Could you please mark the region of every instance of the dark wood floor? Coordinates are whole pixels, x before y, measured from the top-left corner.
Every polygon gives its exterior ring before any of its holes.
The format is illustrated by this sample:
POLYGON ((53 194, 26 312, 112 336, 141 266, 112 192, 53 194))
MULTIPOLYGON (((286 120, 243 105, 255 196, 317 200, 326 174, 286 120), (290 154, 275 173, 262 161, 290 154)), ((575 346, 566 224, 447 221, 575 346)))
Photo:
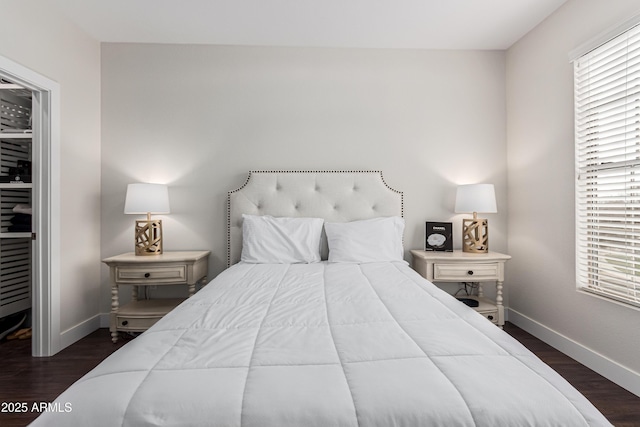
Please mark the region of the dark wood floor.
POLYGON ((617 427, 640 427, 640 398, 615 384, 526 332, 512 324, 507 323, 504 329, 562 376, 593 403, 612 424, 617 427))
POLYGON ((25 426, 36 418, 40 413, 31 411, 34 403, 51 402, 62 392, 116 350, 127 342, 121 339, 117 344, 112 344, 108 329, 99 329, 83 339, 68 347, 54 356, 45 358, 31 358, 31 340, 16 340, 0 342, 0 405, 4 402, 27 403, 28 409, 26 413, 12 413, 2 412, 0 406, 0 427, 25 426))
MULTIPOLYGON (((0 412, 0 427, 24 426, 37 417, 38 413, 31 411, 34 402, 50 402, 69 386, 114 351, 127 342, 121 339, 116 345, 111 343, 107 329, 100 329, 54 356, 49 358, 34 358, 30 357, 31 345, 30 340, 0 341, 0 403, 27 403, 28 409, 27 413, 12 413, 0 412)), ((531 350, 546 363, 557 371, 582 393, 617 427, 640 427, 640 398, 614 384, 510 323, 506 323, 505 330, 531 350)))

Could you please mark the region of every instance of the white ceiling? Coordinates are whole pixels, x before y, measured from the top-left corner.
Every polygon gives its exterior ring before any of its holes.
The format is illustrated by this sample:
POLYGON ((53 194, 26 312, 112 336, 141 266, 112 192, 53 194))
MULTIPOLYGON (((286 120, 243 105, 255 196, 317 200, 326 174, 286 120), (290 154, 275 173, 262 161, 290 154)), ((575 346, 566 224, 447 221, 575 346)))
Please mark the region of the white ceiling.
POLYGON ((174 43, 275 46, 390 48, 443 49, 506 49, 563 4, 567 0, 49 0, 94 38, 104 42, 174 43))

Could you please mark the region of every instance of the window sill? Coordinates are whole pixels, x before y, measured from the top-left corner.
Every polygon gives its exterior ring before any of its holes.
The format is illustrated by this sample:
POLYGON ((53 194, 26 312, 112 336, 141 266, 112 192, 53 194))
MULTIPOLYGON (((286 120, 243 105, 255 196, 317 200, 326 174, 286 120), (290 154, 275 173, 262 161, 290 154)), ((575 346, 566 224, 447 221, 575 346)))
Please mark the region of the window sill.
POLYGON ((591 289, 583 287, 580 287, 575 290, 581 294, 590 296, 598 299, 640 312, 640 305, 636 305, 633 303, 620 300, 614 298, 600 293, 591 289))

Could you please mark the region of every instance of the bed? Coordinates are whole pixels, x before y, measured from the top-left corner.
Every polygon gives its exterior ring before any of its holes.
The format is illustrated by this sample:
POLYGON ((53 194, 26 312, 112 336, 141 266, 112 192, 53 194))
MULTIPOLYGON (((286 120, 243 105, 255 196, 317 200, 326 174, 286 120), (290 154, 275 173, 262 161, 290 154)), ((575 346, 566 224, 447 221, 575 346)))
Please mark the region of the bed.
POLYGON ((611 425, 578 391, 509 335, 414 272, 403 259, 402 238, 404 206, 402 193, 389 187, 378 171, 253 171, 242 187, 228 194, 228 269, 141 335, 127 344, 61 394, 56 402, 72 411, 43 413, 33 426, 143 426, 147 425, 188 426, 602 426, 611 425))

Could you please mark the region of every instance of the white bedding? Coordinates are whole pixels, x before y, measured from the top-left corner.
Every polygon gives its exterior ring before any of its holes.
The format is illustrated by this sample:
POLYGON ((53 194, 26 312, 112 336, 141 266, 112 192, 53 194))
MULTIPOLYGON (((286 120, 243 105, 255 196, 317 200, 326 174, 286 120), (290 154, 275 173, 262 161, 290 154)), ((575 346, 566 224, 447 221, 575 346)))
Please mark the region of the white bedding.
POLYGON ((33 423, 37 426, 132 426, 155 425, 180 426, 450 426, 583 426, 610 425, 590 403, 555 372, 507 334, 415 273, 406 263, 334 264, 324 262, 313 264, 236 264, 142 335, 126 345, 63 393, 57 401, 73 405, 70 413, 45 413, 33 423))

